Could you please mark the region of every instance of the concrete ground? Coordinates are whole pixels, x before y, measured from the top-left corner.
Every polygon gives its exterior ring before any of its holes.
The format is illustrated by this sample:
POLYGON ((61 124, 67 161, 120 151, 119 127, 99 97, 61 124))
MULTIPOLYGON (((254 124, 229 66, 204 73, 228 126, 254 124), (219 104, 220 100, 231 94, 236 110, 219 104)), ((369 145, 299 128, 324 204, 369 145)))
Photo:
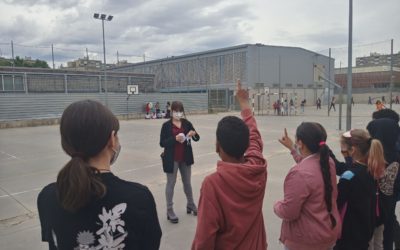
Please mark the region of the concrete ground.
MULTIPOLYGON (((36 201, 39 191, 47 184, 56 180, 56 175, 60 169, 69 159, 61 149, 58 126, 45 126, 39 127, 8 129, 0 130, 0 233, 1 249, 29 249, 33 250, 46 249, 46 245, 41 243, 40 232, 40 227, 37 215, 36 201)), ((118 176, 129 181, 139 182, 148 186, 155 197, 159 218, 163 233, 160 249, 167 250, 189 249, 195 232, 196 222, 196 216, 186 215, 185 208, 186 203, 182 186, 179 179, 175 188, 175 210, 180 219, 179 224, 171 224, 166 220, 164 190, 166 179, 162 170, 160 158, 159 136, 161 125, 165 120, 131 120, 121 122, 120 138, 122 150, 117 162, 112 168, 114 173, 118 176)), ((264 154, 268 162, 268 179, 263 209, 269 249, 282 249, 282 245, 278 242, 281 221, 273 212, 273 203, 282 198, 283 182, 288 171, 294 163, 286 149, 279 144, 278 140, 286 127, 290 135, 294 134, 295 129, 302 121, 318 121, 328 130, 328 144, 340 158, 338 140, 340 132, 338 129, 338 111, 331 112, 331 116, 327 117, 327 109, 325 105, 322 110, 317 110, 313 107, 306 107, 306 113, 288 117, 272 116, 257 116, 258 125, 264 141, 264 154)), ((198 200, 200 187, 204 177, 214 171, 218 157, 215 151, 215 132, 217 123, 226 113, 219 114, 191 116, 187 118, 194 124, 202 139, 197 143, 193 143, 195 162, 192 175, 192 182, 195 199, 198 200)), ((374 110, 374 105, 356 105, 353 110, 352 128, 365 128, 374 110)), ((395 111, 400 112, 400 105, 395 105, 395 111)), ((345 118, 342 127, 345 128, 345 118)), ((238 115, 238 112, 230 114, 238 115)))

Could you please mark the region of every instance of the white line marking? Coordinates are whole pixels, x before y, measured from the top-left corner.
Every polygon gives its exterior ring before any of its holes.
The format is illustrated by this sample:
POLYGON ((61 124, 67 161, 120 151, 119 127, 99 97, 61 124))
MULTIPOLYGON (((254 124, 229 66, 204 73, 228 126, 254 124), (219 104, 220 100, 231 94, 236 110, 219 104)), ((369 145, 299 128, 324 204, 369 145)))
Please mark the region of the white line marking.
POLYGON ((18 157, 7 153, 3 151, 0 151, 0 153, 7 155, 9 158, 7 158, 7 160, 10 159, 18 159, 18 157))

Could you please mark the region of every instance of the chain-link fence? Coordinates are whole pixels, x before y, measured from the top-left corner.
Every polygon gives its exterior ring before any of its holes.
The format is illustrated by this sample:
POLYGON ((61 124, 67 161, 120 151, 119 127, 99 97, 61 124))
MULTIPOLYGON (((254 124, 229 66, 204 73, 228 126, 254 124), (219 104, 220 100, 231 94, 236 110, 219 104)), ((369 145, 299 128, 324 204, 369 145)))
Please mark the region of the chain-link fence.
POLYGON ((154 75, 135 74, 123 73, 107 73, 105 76, 103 72, 93 72, 89 73, 85 72, 80 73, 62 72, 45 72, 25 71, 22 69, 15 69, 15 73, 8 68, 0 68, 0 93, 20 92, 31 93, 97 93, 105 92, 107 87, 108 92, 122 93, 127 92, 127 85, 139 85, 139 92, 145 93, 154 92, 153 83, 154 85, 154 75))
MULTIPOLYGON (((383 96, 386 100, 390 100, 391 91, 393 100, 393 93, 400 91, 400 52, 394 48, 392 54, 391 40, 386 40, 361 45, 353 44, 352 57, 352 93, 359 97, 365 94, 373 99, 382 99, 383 96)), ((318 52, 329 57, 329 52, 335 60, 335 78, 330 80, 332 80, 344 88, 344 94, 346 94, 348 66, 348 51, 347 47, 342 47, 338 48, 333 48, 320 51, 318 52)), ((323 72, 326 77, 328 76, 327 72, 323 72)))

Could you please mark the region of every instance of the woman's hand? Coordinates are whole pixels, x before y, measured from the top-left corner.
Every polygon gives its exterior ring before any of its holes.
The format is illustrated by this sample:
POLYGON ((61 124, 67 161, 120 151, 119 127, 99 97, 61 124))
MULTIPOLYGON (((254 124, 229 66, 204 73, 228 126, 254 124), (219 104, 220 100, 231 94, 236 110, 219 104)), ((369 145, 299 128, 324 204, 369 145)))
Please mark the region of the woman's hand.
POLYGON ((279 140, 280 143, 291 151, 292 150, 294 149, 294 144, 291 138, 288 136, 286 128, 284 130, 284 134, 282 138, 280 139, 279 140))
POLYGON ((184 134, 183 133, 179 133, 181 134, 176 135, 176 141, 180 143, 183 143, 185 140, 186 139, 184 134))
POLYGON ((196 131, 190 130, 187 135, 187 137, 191 138, 198 133, 194 132, 196 131))

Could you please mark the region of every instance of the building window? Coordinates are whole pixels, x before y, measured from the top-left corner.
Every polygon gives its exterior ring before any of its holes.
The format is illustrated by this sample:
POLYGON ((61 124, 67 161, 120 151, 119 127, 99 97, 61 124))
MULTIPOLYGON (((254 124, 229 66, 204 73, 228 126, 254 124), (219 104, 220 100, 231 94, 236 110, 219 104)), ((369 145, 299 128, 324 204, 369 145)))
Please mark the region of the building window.
POLYGON ((389 83, 375 83, 374 86, 374 88, 388 88, 389 87, 389 83))

